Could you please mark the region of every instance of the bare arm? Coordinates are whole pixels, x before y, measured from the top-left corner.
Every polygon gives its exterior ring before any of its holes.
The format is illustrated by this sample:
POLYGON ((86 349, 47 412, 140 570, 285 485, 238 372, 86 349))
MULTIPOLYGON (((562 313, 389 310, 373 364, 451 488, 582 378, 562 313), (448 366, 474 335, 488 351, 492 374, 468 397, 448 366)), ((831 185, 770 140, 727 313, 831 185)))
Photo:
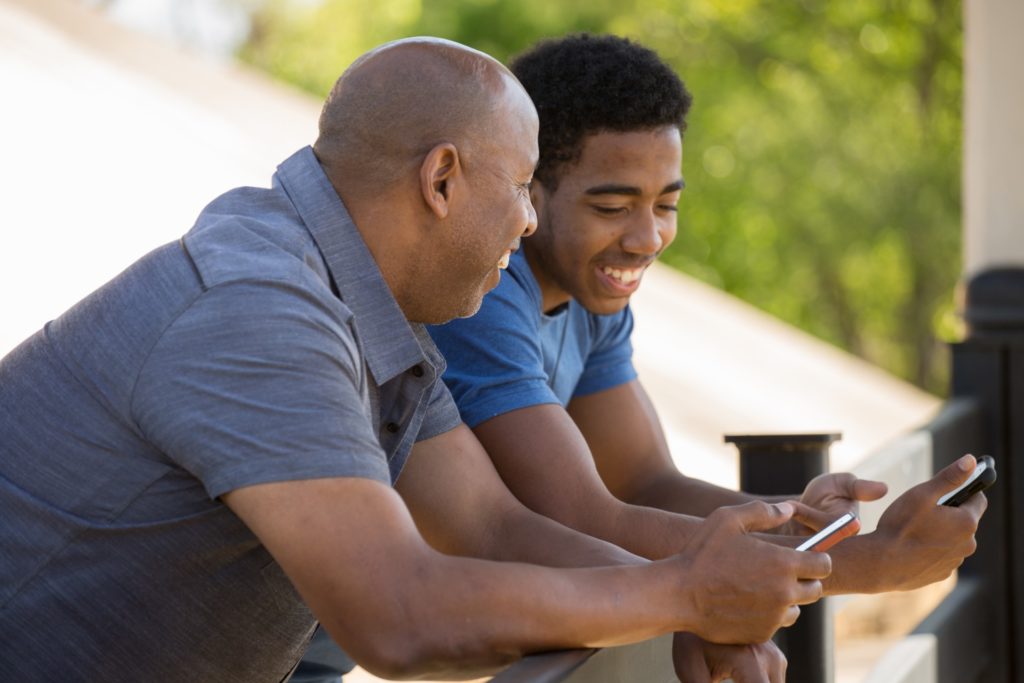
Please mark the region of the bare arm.
POLYGON ((396 486, 424 538, 435 548, 445 553, 503 561, 516 561, 555 567, 583 567, 646 563, 647 561, 612 544, 578 532, 530 510, 517 500, 501 480, 479 442, 467 427, 461 426, 441 437, 428 440, 415 446, 396 486))
MULTIPOLYGON (((440 442, 428 442, 417 447, 402 473, 397 487, 424 536, 439 550, 500 560, 526 561, 549 566, 585 566, 607 562, 640 563, 644 560, 588 536, 583 536, 527 509, 505 487, 487 456, 467 428, 463 427, 455 433, 451 448, 439 448, 440 442), (452 481, 460 482, 457 487, 449 486, 452 481)), ((782 680, 786 660, 771 642, 751 645, 719 645, 705 641, 692 634, 680 633, 675 638, 674 657, 681 680, 719 680, 729 677, 740 683, 782 680)))
MULTIPOLYGON (((917 588, 946 578, 975 550, 974 533, 986 506, 985 496, 976 496, 961 509, 936 508, 937 497, 959 485, 974 468, 969 457, 900 496, 885 512, 875 532, 848 539, 828 551, 833 559, 833 572, 825 584, 826 594, 871 593, 917 588)), ((635 382, 572 401, 568 410, 587 438, 602 477, 615 494, 636 504, 655 505, 699 515, 717 504, 730 504, 750 498, 747 494, 730 491, 683 476, 673 464, 654 409, 639 383, 635 382)), ((886 494, 885 484, 859 479, 848 472, 820 476, 809 483, 799 500, 823 513, 813 520, 814 527, 849 510, 857 511, 857 502, 874 500, 886 494)), ((794 536, 773 539, 782 544, 793 545, 794 536)), ((793 524, 782 530, 789 531, 802 525, 793 524)))
POLYGON ((805 505, 791 523, 778 530, 781 534, 805 534, 823 527, 846 512, 858 512, 859 502, 875 500, 885 495, 886 487, 882 483, 859 479, 850 473, 824 474, 811 481, 803 492, 788 496, 759 496, 720 487, 682 474, 673 463, 657 414, 640 382, 635 381, 605 391, 574 399, 567 409, 586 438, 601 476, 608 487, 616 496, 630 503, 704 517, 722 505, 735 505, 755 500, 770 502, 797 500, 805 505))
MULTIPOLYGON (((773 527, 786 520, 790 507, 760 505, 721 511, 704 522, 680 555, 663 561, 628 566, 564 569, 452 556, 438 551, 425 541, 400 496, 381 483, 355 478, 330 478, 256 485, 231 492, 223 498, 270 551, 333 638, 367 668, 394 678, 437 674, 480 675, 531 651, 576 647, 599 647, 630 642, 682 629, 720 643, 762 642, 777 628, 794 622, 800 605, 819 599, 830 565, 828 557, 796 552, 757 541, 746 532, 773 527), (758 559, 754 568, 742 561, 753 553, 758 559)), ((547 549, 546 561, 558 556, 544 533, 574 546, 562 555, 570 562, 633 560, 619 551, 572 535, 533 515, 489 516, 487 501, 479 500, 482 524, 464 521, 458 512, 474 482, 453 471, 437 478, 416 471, 455 448, 468 448, 454 460, 485 457, 466 431, 455 430, 418 444, 410 480, 402 485, 424 534, 447 552, 468 552, 499 556, 532 552, 530 544, 547 549), (501 549, 500 542, 506 531, 516 538, 522 523, 534 533, 501 549)))
POLYGON ((574 398, 568 407, 569 414, 584 436, 602 480, 616 497, 635 505, 642 505, 702 517, 722 506, 743 504, 757 497, 721 487, 684 475, 673 463, 656 411, 641 384, 635 380, 626 384, 593 394, 574 398))
POLYGON ((678 552, 700 524, 700 518, 625 503, 613 496, 601 479, 586 440, 567 412, 558 405, 537 405, 506 413, 481 423, 474 430, 504 481, 515 496, 531 509, 581 532, 604 539, 645 557, 661 558, 678 552))
POLYGON ((614 645, 642 639, 678 628, 680 621, 688 621, 669 572, 652 566, 558 570, 530 565, 451 557, 432 549, 419 534, 399 495, 380 483, 356 478, 332 478, 256 485, 231 492, 224 499, 268 548, 332 638, 368 670, 395 679, 455 671, 465 677, 479 676, 534 650, 614 645))

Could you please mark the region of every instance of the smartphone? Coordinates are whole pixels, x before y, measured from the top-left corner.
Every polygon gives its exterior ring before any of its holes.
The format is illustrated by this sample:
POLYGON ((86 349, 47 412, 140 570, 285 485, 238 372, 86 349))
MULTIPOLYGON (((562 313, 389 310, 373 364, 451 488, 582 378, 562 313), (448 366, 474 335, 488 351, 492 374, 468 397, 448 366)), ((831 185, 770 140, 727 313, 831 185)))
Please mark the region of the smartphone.
POLYGON ((823 529, 809 538, 797 547, 796 551, 806 551, 823 552, 845 538, 856 534, 860 529, 860 521, 853 513, 846 513, 823 529))
POLYGON ((945 494, 938 500, 937 504, 956 507, 967 501, 972 495, 988 488, 995 483, 997 476, 994 464, 994 459, 986 455, 979 457, 976 467, 967 481, 957 488, 945 494))

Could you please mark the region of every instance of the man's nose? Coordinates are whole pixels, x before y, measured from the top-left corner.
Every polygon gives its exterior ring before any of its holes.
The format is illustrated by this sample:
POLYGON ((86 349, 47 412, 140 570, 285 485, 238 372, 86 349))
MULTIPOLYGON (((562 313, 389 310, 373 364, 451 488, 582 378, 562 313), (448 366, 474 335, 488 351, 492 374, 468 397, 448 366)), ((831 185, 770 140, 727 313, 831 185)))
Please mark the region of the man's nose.
POLYGON ((522 236, 530 236, 536 231, 538 223, 538 219, 535 207, 531 201, 527 198, 527 223, 522 236))
POLYGON ((622 240, 622 248, 629 253, 648 255, 654 255, 660 252, 664 244, 660 223, 657 216, 650 210, 634 212, 634 218, 622 240))

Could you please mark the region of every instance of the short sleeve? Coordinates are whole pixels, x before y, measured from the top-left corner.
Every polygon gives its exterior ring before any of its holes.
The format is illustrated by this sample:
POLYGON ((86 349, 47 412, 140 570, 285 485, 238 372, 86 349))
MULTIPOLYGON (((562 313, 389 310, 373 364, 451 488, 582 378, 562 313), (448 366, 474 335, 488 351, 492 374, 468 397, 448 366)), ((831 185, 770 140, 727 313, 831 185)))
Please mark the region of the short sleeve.
POLYGON ((621 313, 603 316, 590 316, 591 320, 593 344, 574 392, 572 396, 581 396, 596 393, 631 381, 638 376, 632 361, 631 335, 633 330, 633 319, 631 309, 627 306, 621 313))
POLYGON ((234 489, 266 482, 340 476, 366 477, 390 484, 387 460, 373 432, 364 366, 349 321, 350 315, 338 299, 319 296, 297 285, 271 281, 241 281, 214 287, 204 293, 165 330, 147 359, 133 393, 132 410, 139 429, 161 451, 200 480, 212 498, 234 489))
POLYGON ((423 441, 451 430, 462 423, 459 411, 447 386, 441 381, 437 381, 434 386, 423 422, 416 437, 416 441, 423 441))
POLYGON ((427 328, 448 363, 443 377, 453 396, 464 422, 473 427, 496 416, 524 407, 560 402, 547 383, 539 335, 539 305, 510 271, 505 271, 497 287, 485 296, 481 308, 476 315, 427 328))

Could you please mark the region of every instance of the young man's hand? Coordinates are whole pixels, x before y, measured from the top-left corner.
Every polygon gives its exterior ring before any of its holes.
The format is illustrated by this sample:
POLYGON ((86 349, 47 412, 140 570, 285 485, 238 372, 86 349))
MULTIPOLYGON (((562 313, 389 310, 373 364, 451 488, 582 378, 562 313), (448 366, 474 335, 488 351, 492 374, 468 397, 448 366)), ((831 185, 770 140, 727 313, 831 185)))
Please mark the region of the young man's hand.
POLYGON ((772 505, 757 500, 745 505, 721 508, 708 516, 680 553, 666 562, 679 563, 682 586, 688 598, 692 624, 685 629, 715 643, 740 644, 765 642, 779 628, 793 624, 799 615, 799 605, 813 603, 822 596, 822 580, 831 573, 831 557, 822 553, 802 553, 757 539, 748 532, 769 530, 786 522, 794 511, 789 502, 772 505))
POLYGON ((814 533, 849 512, 859 515, 859 503, 877 500, 886 494, 888 487, 882 482, 860 479, 850 473, 828 473, 817 476, 809 482, 799 500, 803 505, 788 523, 779 528, 778 532, 787 535, 799 536, 814 533))
POLYGON ((975 468, 976 460, 968 454, 942 470, 931 479, 910 489, 894 501, 883 514, 874 534, 880 546, 875 558, 881 562, 886 584, 881 590, 907 590, 920 587, 947 578, 977 548, 974 536, 981 517, 987 507, 987 499, 983 493, 977 493, 959 507, 937 506, 937 499, 966 481, 975 468))
POLYGON ((717 683, 731 679, 735 683, 784 683, 787 661, 784 655, 772 641, 750 645, 721 645, 708 642, 691 633, 676 633, 673 642, 673 662, 677 678, 688 683, 717 683))

